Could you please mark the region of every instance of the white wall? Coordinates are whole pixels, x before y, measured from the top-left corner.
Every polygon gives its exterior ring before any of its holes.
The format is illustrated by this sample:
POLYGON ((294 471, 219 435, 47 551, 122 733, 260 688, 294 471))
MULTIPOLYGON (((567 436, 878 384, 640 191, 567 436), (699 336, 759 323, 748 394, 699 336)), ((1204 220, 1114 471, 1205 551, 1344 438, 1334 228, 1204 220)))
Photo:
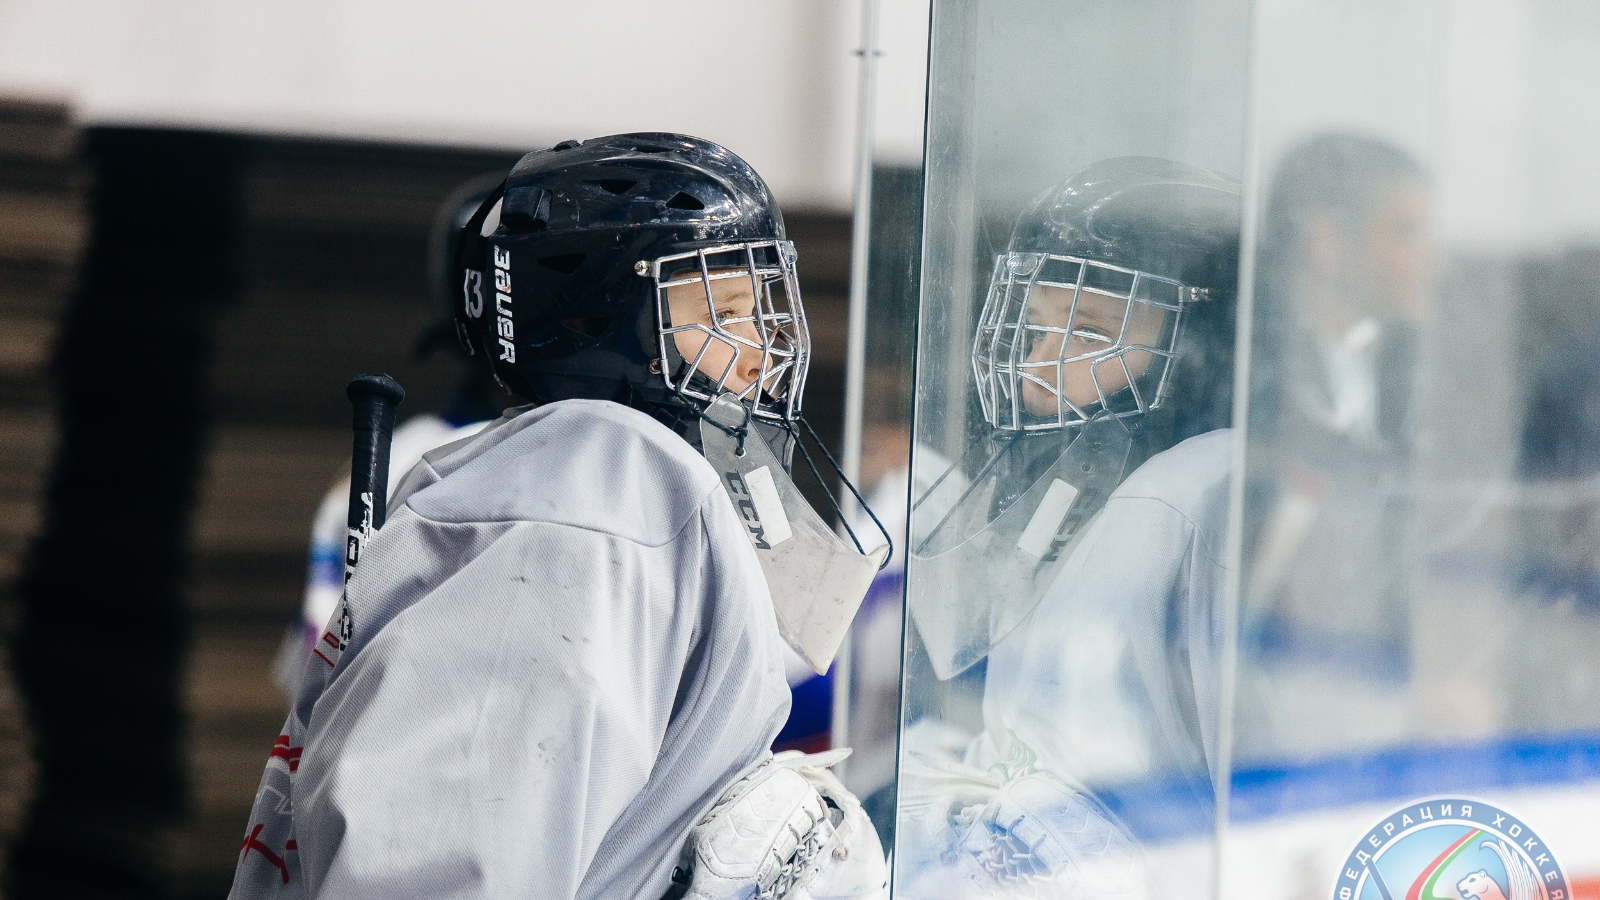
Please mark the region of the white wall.
MULTIPOLYGON (((861 0, 455 0, 275 0, 259 3, 201 0, 0 0, 0 93, 66 97, 89 123, 155 123, 531 149, 563 139, 634 130, 676 130, 717 140, 750 160, 789 207, 847 209, 850 199, 861 0)), ((921 121, 920 97, 914 97, 915 109, 893 119, 918 134, 888 141, 891 146, 917 145, 921 121)))
POLYGON ((907 166, 921 165, 923 153, 930 6, 928 0, 878 0, 879 33, 874 132, 874 161, 880 164, 907 166))
POLYGON ((1257 64, 1264 72, 1257 99, 1263 156, 1269 167, 1283 151, 1317 131, 1342 130, 1374 135, 1403 147, 1424 163, 1433 178, 1437 232, 1449 248, 1508 253, 1600 240, 1600 119, 1593 114, 1595 85, 1600 84, 1600 4, 1584 0, 1256 0, 1257 64))

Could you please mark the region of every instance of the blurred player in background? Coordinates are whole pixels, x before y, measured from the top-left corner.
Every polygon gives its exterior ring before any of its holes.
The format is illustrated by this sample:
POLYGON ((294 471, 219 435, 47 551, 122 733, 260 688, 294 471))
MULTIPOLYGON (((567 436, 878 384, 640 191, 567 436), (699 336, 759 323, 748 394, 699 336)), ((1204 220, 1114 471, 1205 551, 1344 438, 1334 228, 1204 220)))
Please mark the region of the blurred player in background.
POLYGON ((1411 607, 1418 551, 1414 500, 1421 337, 1431 301, 1434 258, 1428 231, 1429 197, 1423 170, 1407 153, 1385 141, 1357 134, 1328 132, 1289 149, 1274 172, 1262 226, 1250 408, 1251 430, 1246 521, 1261 523, 1249 542, 1241 605, 1239 708, 1254 711, 1238 724, 1236 758, 1337 752, 1379 745, 1407 733, 1413 720, 1405 686, 1412 675, 1411 607))
MULTIPOLYGON (((324 496, 313 522, 305 593, 300 620, 288 630, 274 662, 274 681, 292 703, 303 672, 344 591, 349 476, 339 478, 324 496)), ((388 491, 392 495, 402 478, 429 450, 476 433, 516 401, 497 386, 492 373, 482 366, 470 365, 449 404, 442 410, 410 416, 395 429, 391 450, 388 491)), ((454 264, 461 228, 503 178, 497 173, 476 178, 458 187, 441 206, 430 235, 428 251, 429 288, 442 315, 439 323, 422 334, 415 347, 420 358, 442 349, 448 353, 457 353, 453 316, 460 290, 454 264)))

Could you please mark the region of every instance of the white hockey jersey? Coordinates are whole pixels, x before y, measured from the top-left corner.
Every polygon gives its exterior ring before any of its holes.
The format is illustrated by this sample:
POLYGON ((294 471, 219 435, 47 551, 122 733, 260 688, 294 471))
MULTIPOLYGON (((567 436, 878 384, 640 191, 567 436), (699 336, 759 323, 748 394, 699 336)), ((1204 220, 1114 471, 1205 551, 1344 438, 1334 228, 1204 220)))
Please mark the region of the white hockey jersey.
POLYGON ((241 850, 231 898, 372 897, 656 898, 666 892, 686 835, 728 786, 760 763, 789 711, 782 645, 760 564, 712 468, 679 437, 641 413, 607 402, 571 400, 529 410, 426 455, 391 497, 389 522, 374 536, 348 589, 352 634, 341 650, 337 625, 322 637, 263 778, 241 850))

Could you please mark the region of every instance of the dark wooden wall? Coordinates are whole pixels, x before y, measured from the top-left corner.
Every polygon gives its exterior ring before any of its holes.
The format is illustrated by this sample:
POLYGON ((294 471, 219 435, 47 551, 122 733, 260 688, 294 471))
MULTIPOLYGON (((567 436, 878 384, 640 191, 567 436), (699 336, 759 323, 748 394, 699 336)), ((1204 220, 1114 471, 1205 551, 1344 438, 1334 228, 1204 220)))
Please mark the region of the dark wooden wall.
MULTIPOLYGON (((439 204, 456 185, 481 172, 508 169, 516 153, 140 129, 90 130, 83 165, 95 182, 84 284, 73 296, 55 358, 67 384, 52 417, 47 399, 30 414, 7 394, 0 415, 64 422, 60 449, 51 455, 47 441, 0 446, 50 474, 50 504, 24 565, 22 644, 50 647, 27 658, 29 693, 44 734, 42 795, 15 862, 16 897, 131 896, 222 897, 227 888, 254 789, 287 705, 271 682, 271 660, 300 603, 312 514, 349 453, 348 412, 342 385, 357 371, 388 371, 408 388, 402 415, 442 407, 466 371, 451 347, 420 361, 412 352, 416 339, 439 316, 425 279, 425 247, 439 204), (86 539, 119 547, 107 555, 71 552, 86 539), (91 507, 116 513, 85 526, 91 507), (132 747, 116 727, 138 735, 132 747)), ((835 446, 840 428, 849 242, 848 217, 789 211, 817 353, 806 402, 810 419, 835 446)))
POLYGON ((80 160, 80 135, 64 106, 0 100, 0 883, 37 787, 34 736, 9 663, 14 636, 23 613, 16 582, 24 557, 43 520, 44 488, 58 433, 50 355, 78 269, 86 237, 85 172, 80 160))

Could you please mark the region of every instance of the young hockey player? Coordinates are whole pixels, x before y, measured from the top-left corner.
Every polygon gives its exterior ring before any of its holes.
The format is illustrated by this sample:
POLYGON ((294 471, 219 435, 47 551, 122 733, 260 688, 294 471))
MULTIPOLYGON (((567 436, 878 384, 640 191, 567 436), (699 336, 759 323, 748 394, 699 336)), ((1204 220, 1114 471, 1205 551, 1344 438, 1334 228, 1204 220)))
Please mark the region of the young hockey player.
POLYGON ((983 731, 953 756, 927 744, 915 725, 906 734, 900 801, 901 894, 918 897, 1163 895, 1170 887, 1144 863, 1138 838, 1152 820, 1177 833, 1209 823, 1219 670, 1217 613, 1224 577, 1222 533, 1226 518, 1232 337, 1240 196, 1237 181, 1159 158, 1119 158, 1096 163, 1043 194, 1020 216, 1006 252, 999 255, 971 353, 982 412, 989 427, 976 457, 922 500, 913 518, 909 602, 916 630, 935 676, 949 680, 984 660, 983 731))
POLYGON ((771 756, 768 749, 789 708, 781 641, 824 670, 879 561, 844 545, 803 502, 787 475, 809 352, 792 251, 775 200, 755 172, 723 147, 679 134, 631 134, 563 144, 525 156, 462 230, 459 333, 509 390, 532 401, 471 438, 431 451, 401 482, 319 647, 263 778, 243 844, 231 897, 304 897, 779 898, 868 897, 884 889, 884 859, 869 821, 826 768, 842 754, 771 756))

